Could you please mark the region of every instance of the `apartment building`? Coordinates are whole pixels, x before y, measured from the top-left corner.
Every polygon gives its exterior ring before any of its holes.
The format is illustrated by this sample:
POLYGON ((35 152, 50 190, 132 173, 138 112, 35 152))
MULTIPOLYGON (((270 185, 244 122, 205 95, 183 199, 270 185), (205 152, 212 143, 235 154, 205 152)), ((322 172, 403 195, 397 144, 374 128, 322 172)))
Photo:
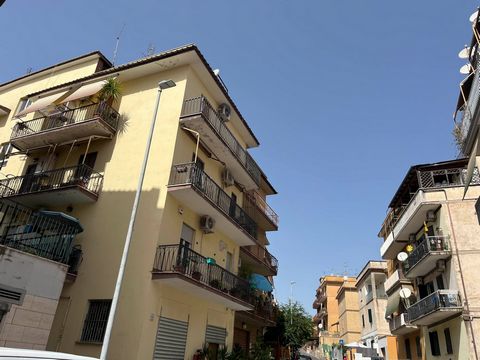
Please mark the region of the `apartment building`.
POLYGON ((387 303, 387 296, 385 290, 385 283, 387 279, 387 261, 369 261, 360 272, 357 277, 356 288, 358 289, 359 309, 359 313, 361 321, 361 343, 369 348, 375 349, 377 354, 387 360, 393 360, 397 358, 396 338, 390 334, 389 324, 385 318, 387 303))
POLYGON ((342 339, 344 344, 348 344, 353 342, 357 342, 360 338, 361 330, 359 316, 359 306, 358 295, 356 285, 356 279, 352 277, 344 277, 344 280, 341 286, 338 290, 336 297, 338 304, 338 328, 340 339, 342 339))
MULTIPOLYGON (((189 45, 114 67, 100 52, 91 53, 27 75, 0 85, 0 134, 2 162, 1 199, 25 208, 30 214, 46 216, 52 221, 67 222, 72 229, 61 229, 61 238, 68 238, 62 258, 42 256, 59 268, 60 275, 45 273, 44 278, 56 280, 57 288, 41 296, 54 300, 48 314, 56 313, 49 320, 33 322, 49 333, 47 349, 99 357, 122 252, 160 81, 171 80, 161 94, 155 129, 121 294, 113 328, 109 355, 110 359, 191 359, 196 352, 206 346, 214 353, 225 346, 231 349, 235 341, 248 348, 265 326, 273 324, 273 300, 267 289, 252 289, 252 284, 239 274, 253 273, 271 283, 278 270, 278 262, 268 251, 267 232, 278 229, 278 217, 268 204, 266 197, 277 193, 247 150, 260 144, 221 81, 195 45, 189 45), (117 101, 99 97, 109 80, 120 85, 121 95, 117 101)), ((8 226, 1 228, 5 247, 27 256, 33 255, 16 241, 32 237, 35 229, 29 220, 23 220, 23 237, 8 237, 14 231, 8 226)), ((39 236, 36 243, 27 243, 37 250, 54 245, 39 236)), ((13 308, 32 307, 26 294, 13 308)), ((13 327, 16 315, 8 328, 25 332, 13 327)))
POLYGON ((473 171, 472 181, 467 180, 468 170, 468 159, 460 159, 430 164, 415 165, 411 167, 391 200, 388 213, 379 234, 384 240, 381 250, 382 258, 388 261, 388 277, 384 287, 388 297, 386 313, 391 333, 397 336, 398 357, 413 359, 477 359, 478 321, 475 314, 480 308, 480 285, 476 277, 477 260, 480 247, 478 240, 480 233, 477 205, 480 192, 480 178, 477 168, 473 171), (464 198, 465 185, 468 181, 470 185, 464 198))
POLYGON ((320 351, 326 356, 330 356, 333 344, 339 344, 341 340, 345 343, 358 340, 355 336, 360 334, 358 316, 358 301, 356 291, 352 294, 355 283, 355 278, 337 275, 328 275, 320 278, 320 284, 316 291, 315 299, 312 306, 316 309, 316 313, 313 318, 313 322, 317 326, 319 339, 318 343, 320 351), (355 315, 352 314, 356 311, 355 315))

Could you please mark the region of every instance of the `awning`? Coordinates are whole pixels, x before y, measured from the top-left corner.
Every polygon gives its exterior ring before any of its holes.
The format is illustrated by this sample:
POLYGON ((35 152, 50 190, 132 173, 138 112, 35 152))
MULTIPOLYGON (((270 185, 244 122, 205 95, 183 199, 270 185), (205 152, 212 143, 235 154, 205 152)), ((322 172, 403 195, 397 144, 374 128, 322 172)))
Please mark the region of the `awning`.
POLYGON ((469 158, 467 169, 467 173, 465 179, 465 184, 463 197, 464 199, 474 174, 475 167, 479 168, 480 170, 480 164, 477 164, 477 156, 480 156, 480 142, 477 136, 469 158))
POLYGON ((460 84, 460 92, 456 108, 456 112, 465 104, 468 99, 469 95, 472 85, 474 77, 474 73, 470 73, 460 84))
POLYGON ((44 210, 40 210, 39 213, 45 216, 52 217, 50 218, 54 218, 57 220, 69 223, 69 225, 77 227, 76 228, 78 233, 83 232, 83 228, 78 219, 62 212, 50 211, 44 210))
POLYGON ((20 116, 43 109, 54 103, 59 103, 59 102, 63 96, 67 93, 67 89, 65 91, 44 97, 37 100, 16 115, 17 117, 20 116))
POLYGON ((272 285, 265 276, 257 274, 252 274, 250 278, 250 283, 255 289, 266 292, 269 292, 273 290, 273 286, 272 285))
POLYGON ((8 115, 9 114, 11 110, 8 108, 1 105, 0 106, 0 116, 8 115))
POLYGON ((102 80, 97 82, 81 86, 81 87, 62 100, 63 103, 87 97, 97 93, 98 92, 102 89, 106 81, 102 80))
POLYGON ((394 312, 398 311, 401 299, 400 295, 400 291, 404 288, 409 288, 412 292, 413 294, 413 289, 412 287, 407 285, 403 285, 402 287, 398 288, 395 292, 390 295, 388 295, 385 317, 391 316, 394 312))

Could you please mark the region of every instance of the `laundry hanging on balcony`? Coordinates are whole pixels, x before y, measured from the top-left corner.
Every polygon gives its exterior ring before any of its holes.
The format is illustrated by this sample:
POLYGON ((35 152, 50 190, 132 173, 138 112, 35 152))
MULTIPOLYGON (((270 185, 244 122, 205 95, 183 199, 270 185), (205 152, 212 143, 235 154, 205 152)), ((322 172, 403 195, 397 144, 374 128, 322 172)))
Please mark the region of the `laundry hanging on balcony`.
POLYGON ((272 285, 266 277, 262 275, 253 273, 250 278, 250 285, 255 289, 266 292, 270 292, 274 290, 272 285))

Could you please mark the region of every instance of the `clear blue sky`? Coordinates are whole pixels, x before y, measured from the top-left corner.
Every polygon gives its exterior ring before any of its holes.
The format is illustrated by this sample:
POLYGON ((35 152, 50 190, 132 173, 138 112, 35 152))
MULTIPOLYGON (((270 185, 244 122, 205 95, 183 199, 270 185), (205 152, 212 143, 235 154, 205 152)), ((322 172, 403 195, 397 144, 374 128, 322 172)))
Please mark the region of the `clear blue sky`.
POLYGON ((93 50, 100 50, 112 58, 116 35, 126 22, 119 49, 117 63, 122 63, 141 57, 152 43, 157 52, 188 43, 196 43, 214 68, 219 68, 232 96, 261 142, 261 146, 251 151, 280 193, 269 201, 281 217, 280 231, 270 234, 271 250, 280 260, 280 271, 276 282, 278 299, 288 301, 291 280, 296 281, 294 296, 310 311, 319 276, 330 272, 356 274, 369 259, 378 259, 381 242, 377 234, 386 212, 388 202, 411 164, 447 160, 456 156, 451 135, 452 117, 458 94, 458 84, 462 78, 458 71, 463 62, 456 55, 472 37, 468 17, 480 3, 472 0, 441 1, 329 0, 159 1, 52 1, 7 0, 0 10, 1 55, 0 60, 0 82, 23 75, 30 66, 35 70, 93 50))

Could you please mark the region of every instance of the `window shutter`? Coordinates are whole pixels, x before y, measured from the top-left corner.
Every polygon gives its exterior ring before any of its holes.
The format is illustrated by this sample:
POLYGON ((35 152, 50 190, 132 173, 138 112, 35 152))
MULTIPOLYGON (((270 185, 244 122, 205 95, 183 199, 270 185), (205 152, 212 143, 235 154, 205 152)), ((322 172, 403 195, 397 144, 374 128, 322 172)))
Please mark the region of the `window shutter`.
POLYGON ((188 322, 180 321, 163 317, 160 317, 158 327, 153 357, 153 360, 184 360, 188 328, 188 322))
POLYGON ((226 329, 210 325, 207 325, 206 332, 206 336, 205 341, 208 343, 213 343, 225 345, 226 341, 226 329))

